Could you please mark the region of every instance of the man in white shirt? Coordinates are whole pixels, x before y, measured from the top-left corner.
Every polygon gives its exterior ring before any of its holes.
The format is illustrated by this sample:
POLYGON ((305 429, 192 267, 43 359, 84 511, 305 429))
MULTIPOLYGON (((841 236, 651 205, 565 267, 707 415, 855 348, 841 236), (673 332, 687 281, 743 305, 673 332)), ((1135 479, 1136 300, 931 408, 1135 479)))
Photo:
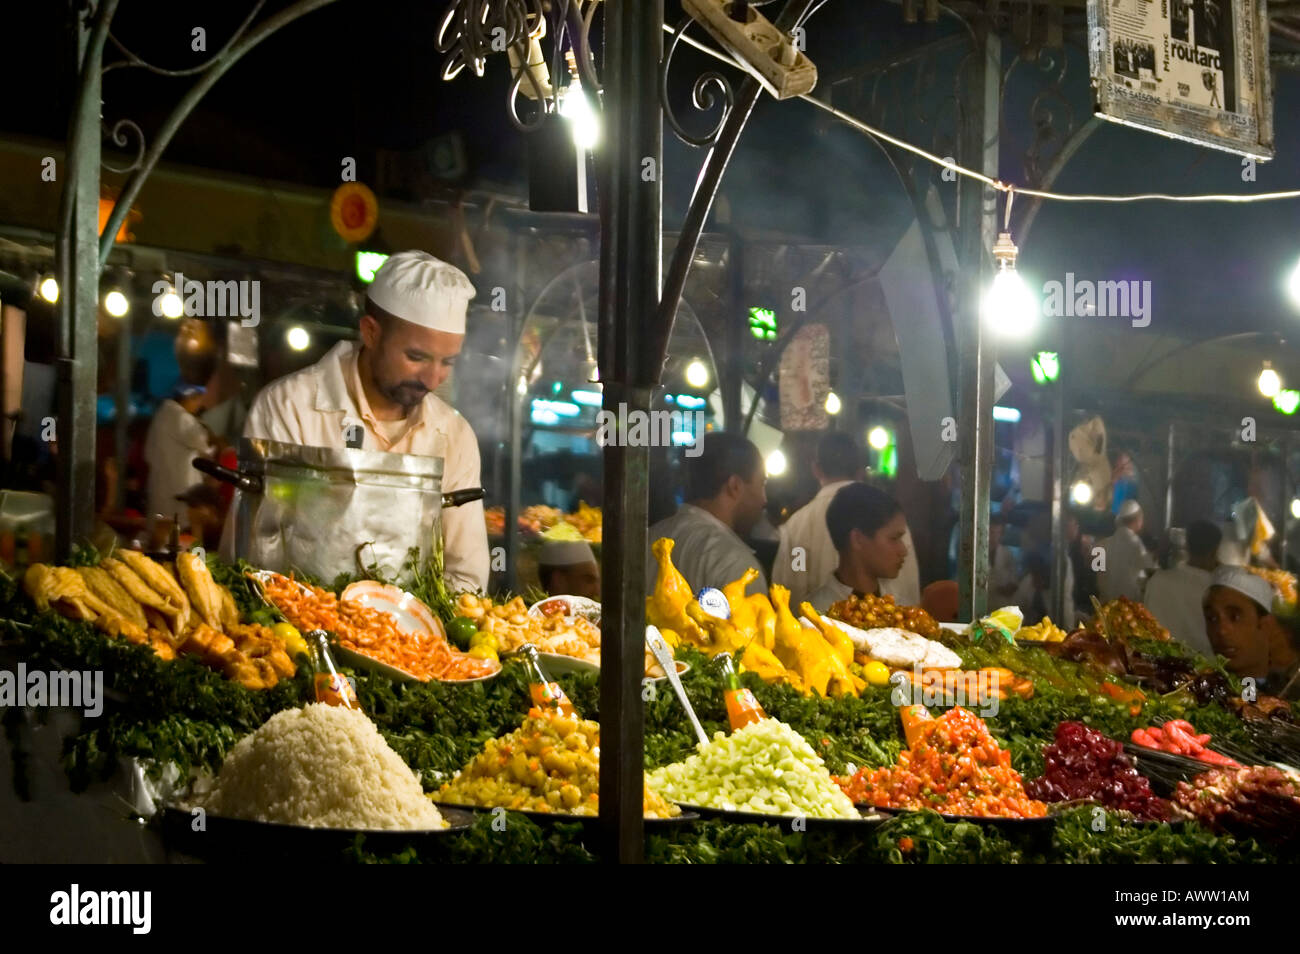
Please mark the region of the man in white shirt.
MULTIPOLYGON (((671 559, 695 594, 705 587, 720 588, 743 575, 750 566, 758 570, 758 577, 746 588, 749 594, 767 592, 766 579, 755 553, 741 538, 753 528, 766 505, 764 464, 758 448, 743 436, 715 431, 699 439, 703 442, 698 456, 686 458, 687 502, 681 505, 676 514, 648 528, 648 543, 667 536, 675 541, 671 559)), ((653 590, 659 565, 651 555, 647 555, 647 590, 653 590)))
POLYGON ((1113 534, 1100 542, 1105 552, 1105 568, 1097 574, 1099 596, 1103 603, 1123 596, 1138 602, 1142 597, 1143 574, 1154 565, 1139 536, 1143 523, 1143 512, 1136 500, 1128 499, 1122 504, 1117 517, 1118 526, 1113 534))
POLYGON ((847 433, 831 431, 820 439, 812 466, 813 473, 821 488, 811 501, 794 512, 780 528, 780 541, 773 565, 772 582, 790 588, 792 606, 796 606, 831 578, 839 559, 826 524, 826 512, 838 490, 864 477, 863 453, 847 433))
MULTIPOLYGON (((476 292, 467 277, 457 268, 421 251, 392 254, 381 266, 367 292, 366 309, 360 323, 360 342, 340 342, 316 364, 271 383, 258 394, 244 424, 244 436, 310 447, 367 449, 397 454, 444 457, 443 493, 480 486, 480 455, 474 432, 463 416, 433 393, 448 379, 464 342, 468 304, 476 292)), ((475 501, 442 512, 446 582, 451 591, 485 589, 489 576, 489 556, 482 501, 475 501)))
POLYGON ((1213 658, 1214 652, 1206 631, 1202 603, 1206 591, 1211 584, 1213 571, 1218 567, 1217 552, 1223 535, 1216 525, 1207 521, 1196 521, 1187 530, 1188 561, 1173 568, 1156 572, 1148 582, 1144 596, 1144 604, 1156 619, 1169 630, 1174 639, 1198 653, 1213 658))
POLYGON ((212 435, 196 415, 203 409, 205 390, 201 387, 188 386, 178 390, 175 396, 160 403, 150 423, 144 449, 145 459, 149 466, 147 489, 147 504, 150 518, 159 516, 170 520, 187 511, 187 505, 177 501, 177 497, 202 480, 202 475, 191 466, 196 457, 213 457, 217 448, 212 435))
MULTIPOLYGON (((829 432, 819 440, 812 470, 821 487, 812 501, 795 511, 780 528, 780 540, 772 572, 773 582, 790 588, 792 605, 796 606, 831 579, 840 559, 826 525, 826 513, 835 494, 851 482, 863 480, 865 474, 863 453, 850 436, 842 432, 829 432)), ((908 552, 902 569, 896 578, 880 581, 882 594, 893 596, 899 605, 917 605, 920 600, 919 572, 909 531, 905 530, 903 540, 908 552)))
POLYGON ((881 595, 881 583, 898 575, 908 554, 903 540, 906 524, 900 507, 889 495, 878 489, 861 483, 850 483, 836 493, 826 513, 826 524, 838 554, 837 566, 829 580, 807 599, 819 613, 825 613, 832 604, 853 595, 881 595))

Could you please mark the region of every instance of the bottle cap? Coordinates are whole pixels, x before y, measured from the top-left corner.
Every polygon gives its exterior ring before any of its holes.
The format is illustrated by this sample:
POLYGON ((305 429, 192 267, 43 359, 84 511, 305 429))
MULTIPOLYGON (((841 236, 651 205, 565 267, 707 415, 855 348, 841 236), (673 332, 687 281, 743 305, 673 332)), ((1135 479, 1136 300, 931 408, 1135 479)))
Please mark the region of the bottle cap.
POLYGON ((731 612, 729 604, 725 596, 718 588, 707 587, 700 590, 696 596, 696 600, 704 611, 716 617, 723 619, 729 619, 731 612))

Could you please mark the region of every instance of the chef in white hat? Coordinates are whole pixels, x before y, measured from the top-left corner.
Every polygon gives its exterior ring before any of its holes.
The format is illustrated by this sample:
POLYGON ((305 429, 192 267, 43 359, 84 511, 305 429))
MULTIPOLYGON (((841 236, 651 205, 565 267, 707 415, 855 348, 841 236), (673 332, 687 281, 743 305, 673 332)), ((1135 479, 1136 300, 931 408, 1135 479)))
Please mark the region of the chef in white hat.
MULTIPOLYGON (((360 322, 360 341, 341 341, 316 364, 272 382, 258 394, 245 422, 244 436, 313 447, 354 448, 420 456, 444 456, 443 493, 480 486, 480 457, 476 437, 465 418, 433 393, 450 375, 465 338, 468 303, 477 292, 461 270, 422 251, 405 251, 390 256, 374 275, 360 322)), ((489 557, 482 502, 477 501, 443 511, 446 583, 453 591, 485 589, 488 580, 489 557)))
POLYGON ((1115 533, 1099 542, 1105 553, 1104 567, 1098 571, 1097 578, 1099 595, 1104 603, 1123 596, 1135 601, 1142 599, 1144 572, 1154 568, 1154 562, 1139 537, 1143 524, 1143 512, 1136 500, 1128 499, 1122 504, 1117 515, 1115 533))

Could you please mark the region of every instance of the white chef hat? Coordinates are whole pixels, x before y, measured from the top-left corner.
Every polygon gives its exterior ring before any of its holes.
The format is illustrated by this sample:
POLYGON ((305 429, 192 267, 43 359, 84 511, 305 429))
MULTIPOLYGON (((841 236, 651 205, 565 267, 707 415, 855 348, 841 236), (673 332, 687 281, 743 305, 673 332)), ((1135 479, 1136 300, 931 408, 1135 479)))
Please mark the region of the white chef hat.
POLYGON ((1131 498, 1125 500, 1121 505, 1117 515, 1119 519, 1124 520, 1141 513, 1142 509, 1139 503, 1135 500, 1131 498))
POLYGON ((570 566, 597 562, 593 551, 588 543, 584 541, 548 541, 541 548, 538 554, 538 565, 544 567, 551 567, 570 566))
POLYGON ((366 296, 380 308, 401 319, 420 326, 447 333, 465 334, 468 303, 477 293, 468 277, 459 269, 423 251, 412 250, 392 254, 376 272, 366 296))
POLYGON ((1221 586, 1238 591, 1252 600, 1267 612, 1271 612, 1275 597, 1275 590, 1271 583, 1243 567, 1221 565, 1213 572, 1211 586, 1221 586))

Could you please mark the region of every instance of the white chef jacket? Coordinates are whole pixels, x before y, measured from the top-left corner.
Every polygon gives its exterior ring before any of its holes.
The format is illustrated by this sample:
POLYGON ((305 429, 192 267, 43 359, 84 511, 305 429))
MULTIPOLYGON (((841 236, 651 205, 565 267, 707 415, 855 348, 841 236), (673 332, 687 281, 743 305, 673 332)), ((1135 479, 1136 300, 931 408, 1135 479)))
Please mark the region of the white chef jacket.
POLYGON ((149 426, 144 451, 149 468, 147 491, 147 500, 150 516, 159 514, 169 519, 187 511, 187 506, 174 499, 203 480, 203 475, 191 466, 197 456, 210 456, 216 451, 211 436, 198 417, 185 410, 178 402, 169 399, 160 403, 149 426))
POLYGON ((1108 602, 1122 596, 1138 602, 1142 597, 1142 573, 1151 566, 1151 560, 1137 534, 1128 526, 1120 526, 1113 535, 1099 542, 1105 551, 1105 570, 1097 573, 1099 595, 1102 602, 1108 602))
MULTIPOLYGON (((436 456, 444 446, 443 493, 480 486, 480 456, 477 441, 470 425, 455 409, 430 392, 403 422, 383 422, 375 418, 363 391, 356 364, 361 344, 344 340, 315 364, 271 383, 258 394, 244 424, 244 436, 304 446, 344 449, 346 428, 356 424, 362 430, 362 449, 421 456, 436 456)), ((446 584, 451 591, 486 589, 489 571, 489 554, 482 501, 477 501, 442 511, 446 584)))
POLYGON ((1202 607, 1202 599, 1212 580, 1212 572, 1187 564, 1181 564, 1171 569, 1158 571, 1151 578, 1144 593, 1144 605, 1159 622, 1168 629, 1174 639, 1198 653, 1213 658, 1215 654, 1206 632, 1202 607))
MULTIPOLYGON (((647 540, 651 544, 662 537, 670 537, 676 542, 671 556, 675 566, 686 580, 693 594, 706 587, 720 588, 743 575, 747 568, 754 567, 760 574, 747 588, 747 594, 767 593, 766 579, 756 555, 735 531, 706 510, 690 504, 682 504, 676 514, 650 527, 647 540)), ((658 574, 658 561, 649 553, 646 568, 648 590, 653 590, 658 574)))
MULTIPOLYGON (((832 542, 826 520, 826 513, 835 494, 853 481, 844 480, 825 484, 809 503, 795 511, 780 528, 780 541, 773 567, 773 582, 788 587, 791 592, 791 605, 796 606, 832 579, 839 562, 839 555, 832 542), (795 569, 792 551, 795 546, 804 548, 802 569, 795 569)), ((902 538, 908 552, 898 577, 891 580, 880 580, 881 594, 892 595, 899 605, 917 605, 920 601, 919 571, 909 529, 902 538)))

